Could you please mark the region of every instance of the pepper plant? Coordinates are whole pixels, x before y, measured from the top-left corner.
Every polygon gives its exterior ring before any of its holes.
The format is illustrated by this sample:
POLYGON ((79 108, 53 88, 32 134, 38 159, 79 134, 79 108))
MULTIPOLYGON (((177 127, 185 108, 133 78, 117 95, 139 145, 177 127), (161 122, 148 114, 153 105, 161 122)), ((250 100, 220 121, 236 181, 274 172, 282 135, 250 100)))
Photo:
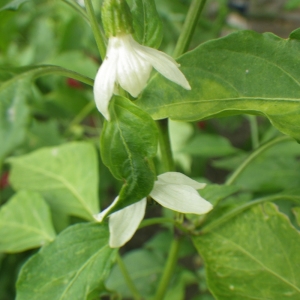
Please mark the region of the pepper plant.
POLYGON ((64 0, 60 1, 6 0, 0 6, 0 29, 13 34, 21 30, 21 36, 2 35, 0 59, 0 193, 0 298, 21 300, 120 299, 180 299, 219 300, 262 299, 283 300, 300 298, 300 173, 299 169, 300 141, 300 29, 295 29, 286 40, 271 33, 262 34, 251 31, 236 31, 224 37, 211 39, 194 47, 190 47, 202 10, 209 1, 201 0, 186 1, 189 5, 174 48, 171 28, 178 28, 168 14, 181 1, 127 0, 64 0), (244 149, 232 146, 224 136, 199 128, 215 122, 224 129, 239 125, 246 120, 250 123, 251 147, 244 149), (213 159, 213 168, 226 169, 226 179, 218 184, 205 177, 204 167, 208 159, 213 159), (158 50, 163 40, 168 53, 158 50), (169 28, 169 36, 164 36, 164 27, 169 28))

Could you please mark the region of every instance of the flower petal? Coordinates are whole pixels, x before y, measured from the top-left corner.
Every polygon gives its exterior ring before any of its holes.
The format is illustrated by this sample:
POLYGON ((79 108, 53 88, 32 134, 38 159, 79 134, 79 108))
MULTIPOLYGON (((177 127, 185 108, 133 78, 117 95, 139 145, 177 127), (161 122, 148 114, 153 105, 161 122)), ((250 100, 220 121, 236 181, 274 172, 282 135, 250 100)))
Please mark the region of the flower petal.
POLYGON ((186 78, 183 73, 179 70, 177 62, 170 57, 166 54, 162 52, 152 48, 140 45, 136 43, 135 47, 141 57, 142 57, 147 61, 160 73, 165 77, 186 89, 190 90, 191 88, 186 78))
POLYGON ((133 97, 137 97, 144 88, 149 78, 152 67, 150 63, 146 60, 145 60, 136 53, 133 41, 134 41, 131 35, 124 35, 124 36, 119 37, 120 46, 118 47, 119 55, 117 70, 117 81, 121 86, 125 90, 129 92, 133 97))
POLYGON ((108 108, 109 106, 109 102, 113 94, 115 84, 116 76, 116 71, 118 58, 118 54, 114 51, 110 51, 111 47, 108 47, 107 56, 106 58, 100 67, 97 73, 94 84, 94 96, 97 108, 107 120, 110 120, 109 112, 108 108))
POLYGON ((147 204, 146 198, 142 199, 142 200, 124 208, 110 215, 109 220, 109 227, 110 235, 109 244, 111 248, 117 248, 123 246, 126 242, 130 240, 136 231, 145 214, 146 202, 147 204))
POLYGON ((195 189, 188 185, 168 184, 161 183, 158 181, 156 181, 153 189, 150 194, 151 197, 163 206, 175 211, 183 213, 204 214, 208 212, 213 208, 212 204, 207 201, 201 197, 195 189))
POLYGON ((177 172, 167 172, 158 176, 158 182, 160 183, 164 183, 182 185, 187 185, 197 190, 197 189, 201 189, 205 187, 207 185, 204 183, 200 183, 196 181, 181 173, 177 172))

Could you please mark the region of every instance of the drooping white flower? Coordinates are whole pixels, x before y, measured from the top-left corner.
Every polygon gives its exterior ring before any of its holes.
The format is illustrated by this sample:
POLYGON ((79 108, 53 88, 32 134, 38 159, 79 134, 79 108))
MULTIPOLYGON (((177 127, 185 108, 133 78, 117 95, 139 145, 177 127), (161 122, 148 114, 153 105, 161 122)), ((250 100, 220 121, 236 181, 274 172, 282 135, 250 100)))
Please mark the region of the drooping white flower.
POLYGON ((166 78, 176 83, 189 91, 191 88, 183 73, 179 70, 179 66, 175 60, 166 54, 155 49, 141 45, 134 40, 131 34, 122 34, 117 36, 112 36, 109 38, 106 57, 98 71, 95 79, 94 88, 94 96, 98 110, 102 113, 104 117, 108 120, 110 119, 108 108, 110 100, 114 92, 117 85, 119 85, 134 97, 137 97, 144 88, 150 76, 150 73, 153 67, 166 78))
MULTIPOLYGON (((205 187, 205 184, 199 183, 180 173, 174 172, 168 172, 158 176, 158 180, 154 184, 153 190, 151 191, 150 196, 160 204, 165 207, 178 212, 196 214, 204 214, 208 212, 213 208, 212 204, 205 200, 198 194, 197 189, 201 189, 205 187)), ((124 208, 114 213, 109 216, 109 224, 110 238, 109 243, 110 247, 115 248, 121 247, 128 241, 129 241, 136 231, 145 214, 146 204, 147 200, 144 198, 138 202, 124 208)), ((110 209, 119 200, 116 198, 112 205, 95 217, 96 221, 101 221, 106 214, 106 211, 110 209)))

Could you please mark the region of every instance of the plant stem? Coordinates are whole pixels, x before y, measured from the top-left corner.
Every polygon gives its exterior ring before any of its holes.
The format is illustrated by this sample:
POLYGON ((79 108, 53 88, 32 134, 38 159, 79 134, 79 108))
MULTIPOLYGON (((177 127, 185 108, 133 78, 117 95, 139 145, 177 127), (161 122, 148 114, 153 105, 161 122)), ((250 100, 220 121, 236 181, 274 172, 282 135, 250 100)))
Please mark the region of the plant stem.
POLYGON ((259 146, 259 134, 258 129, 256 116, 250 115, 247 116, 250 124, 251 137, 252 145, 252 149, 254 150, 258 148, 259 146))
POLYGON ((106 45, 104 35, 101 31, 98 24, 94 10, 91 0, 84 0, 86 8, 87 14, 89 18, 91 26, 98 49, 102 60, 104 60, 106 53, 106 45))
POLYGON ((195 30, 198 19, 203 9, 206 2, 206 0, 193 0, 188 11, 184 25, 175 48, 173 55, 175 58, 186 52, 189 46, 192 37, 195 30))
POLYGON ((140 229, 148 226, 155 225, 159 224, 170 223, 175 225, 175 220, 170 218, 158 217, 156 218, 152 218, 143 220, 141 223, 138 228, 140 229))
POLYGON ((61 0, 78 12, 82 15, 85 20, 89 23, 89 19, 86 12, 77 2, 65 0, 61 0))
POLYGON ((123 276, 126 282, 126 283, 132 294, 134 299, 137 300, 143 299, 142 298, 139 293, 127 270, 125 265, 119 253, 117 253, 117 262, 123 276))
POLYGON ((240 175, 253 160, 261 154, 273 146, 282 142, 293 140, 288 136, 281 136, 266 143, 257 149, 243 162, 227 180, 225 184, 228 185, 230 185, 234 183, 240 175))
MULTIPOLYGON (((206 2, 206 0, 193 0, 191 4, 188 12, 186 18, 183 28, 176 45, 173 55, 175 58, 179 56, 184 53, 187 49, 190 43, 192 37, 199 17, 201 13, 206 2)), ((168 126, 168 120, 164 119, 157 122, 160 132, 159 140, 162 156, 162 160, 164 164, 164 169, 167 171, 171 171, 175 170, 175 167, 171 147, 168 126)))
POLYGON ((180 224, 175 220, 170 218, 165 218, 160 217, 156 218, 146 219, 142 221, 138 228, 139 229, 149 226, 153 225, 169 223, 173 224, 178 229, 183 232, 187 233, 188 234, 190 233, 189 229, 185 227, 180 224))
POLYGON ((61 75, 66 77, 75 79, 84 83, 88 85, 93 86, 94 82, 93 79, 90 78, 75 72, 58 66, 47 65, 43 65, 35 68, 38 70, 34 75, 34 78, 37 78, 41 76, 44 76, 52 74, 57 75, 61 75))
POLYGON ((173 171, 175 170, 175 166, 173 158, 173 154, 172 152, 170 139, 169 132, 169 128, 168 119, 164 119, 157 121, 157 123, 159 130, 159 142, 162 159, 163 166, 164 172, 173 171))
POLYGON ((179 250, 180 246, 181 238, 177 236, 175 236, 172 242, 170 249, 169 254, 163 273, 160 281, 158 287, 154 300, 159 300, 163 299, 167 290, 169 283, 174 271, 177 262, 179 250))
POLYGON ((81 123, 95 108, 95 103, 96 102, 92 101, 85 105, 84 107, 75 117, 71 122, 69 125, 69 128, 73 127, 73 126, 81 123))
POLYGON ((280 200, 284 199, 292 201, 298 204, 300 204, 300 197, 295 196, 291 195, 282 195, 278 194, 280 195, 269 196, 254 200, 238 207, 227 213, 215 221, 212 222, 202 228, 201 233, 202 234, 206 233, 226 222, 230 219, 241 213, 243 211, 255 205, 266 202, 271 202, 276 200, 280 200))
MULTIPOLYGON (((192 0, 182 31, 176 45, 173 55, 175 58, 181 55, 187 50, 189 45, 197 23, 198 19, 206 1, 207 0, 192 0)), ((175 267, 177 262, 180 243, 180 238, 176 235, 174 235, 169 254, 157 291, 154 299, 157 300, 163 299, 167 289, 175 267)), ((171 171, 175 170, 175 166, 171 146, 169 132, 169 128, 168 119, 158 120, 157 124, 160 132, 159 137, 159 141, 161 153, 165 171, 171 171)), ((177 222, 175 222, 174 226, 178 226, 177 222)))

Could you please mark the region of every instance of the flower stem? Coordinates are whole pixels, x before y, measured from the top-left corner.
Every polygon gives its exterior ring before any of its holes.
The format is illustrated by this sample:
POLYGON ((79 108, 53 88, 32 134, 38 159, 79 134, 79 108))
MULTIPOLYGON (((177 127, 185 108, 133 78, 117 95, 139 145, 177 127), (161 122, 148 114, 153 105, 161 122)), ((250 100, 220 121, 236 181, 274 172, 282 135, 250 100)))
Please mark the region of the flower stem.
POLYGON ((74 118, 70 123, 68 127, 68 129, 72 128, 73 126, 81 123, 95 108, 95 103, 96 102, 92 101, 88 103, 84 106, 84 107, 74 118))
POLYGON ((175 58, 186 52, 189 46, 192 37, 196 27, 197 22, 206 2, 206 0, 193 0, 189 8, 184 25, 176 45, 173 55, 175 58))
POLYGON ((172 152, 170 139, 169 132, 169 128, 168 119, 164 119, 157 121, 157 123, 159 130, 159 142, 162 159, 163 166, 164 172, 173 171, 175 170, 175 166, 173 158, 173 154, 172 152))
POLYGON ((227 180, 225 184, 228 185, 230 185, 234 183, 240 175, 253 160, 261 154, 267 150, 271 147, 282 142, 284 142, 292 140, 289 136, 281 136, 266 143, 257 149, 243 162, 227 180))
POLYGON ((86 12, 77 2, 66 0, 61 0, 64 2, 75 10, 80 14, 82 15, 85 20, 89 23, 89 19, 86 12))
POLYGON ((175 236, 172 242, 169 252, 169 254, 164 270, 160 281, 158 287, 154 300, 159 300, 164 299, 165 294, 167 290, 170 280, 174 272, 178 258, 179 251, 181 239, 179 236, 175 236))
MULTIPOLYGON (((206 0, 192 0, 183 28, 176 45, 173 55, 175 58, 179 56, 185 52, 188 48, 197 23, 199 17, 201 13, 206 2, 206 0)), ((167 289, 175 267, 177 262, 180 243, 180 238, 174 234, 174 238, 172 243, 167 261, 154 299, 157 300, 163 299, 167 289)), ((157 124, 160 132, 159 137, 159 141, 162 158, 162 161, 164 165, 164 171, 171 171, 175 170, 175 166, 174 162, 169 133, 169 126, 168 119, 158 120, 157 124)), ((174 225, 178 227, 179 224, 176 221, 174 225)))
POLYGON ((142 298, 139 293, 127 270, 125 265, 119 253, 117 253, 117 262, 122 274, 123 275, 127 285, 130 290, 132 294, 134 299, 137 300, 143 299, 142 298))
POLYGON ((58 66, 50 65, 43 65, 36 67, 36 71, 37 70, 34 74, 34 78, 36 78, 52 74, 56 75, 60 75, 78 80, 88 85, 93 86, 94 82, 93 79, 90 78, 75 72, 58 66))
POLYGON ((104 60, 106 52, 106 46, 104 34, 101 31, 98 24, 94 10, 91 0, 84 0, 86 8, 87 14, 89 18, 92 29, 100 55, 102 60, 104 60))
POLYGON ((160 224, 170 223, 174 225, 179 230, 185 233, 190 234, 190 230, 187 228, 178 223, 175 219, 159 217, 157 218, 146 219, 142 221, 138 228, 140 229, 148 226, 160 224))
POLYGON ((251 138, 252 144, 252 148, 253 150, 258 148, 259 146, 259 136, 257 122, 256 116, 250 115, 247 116, 250 124, 251 138))

